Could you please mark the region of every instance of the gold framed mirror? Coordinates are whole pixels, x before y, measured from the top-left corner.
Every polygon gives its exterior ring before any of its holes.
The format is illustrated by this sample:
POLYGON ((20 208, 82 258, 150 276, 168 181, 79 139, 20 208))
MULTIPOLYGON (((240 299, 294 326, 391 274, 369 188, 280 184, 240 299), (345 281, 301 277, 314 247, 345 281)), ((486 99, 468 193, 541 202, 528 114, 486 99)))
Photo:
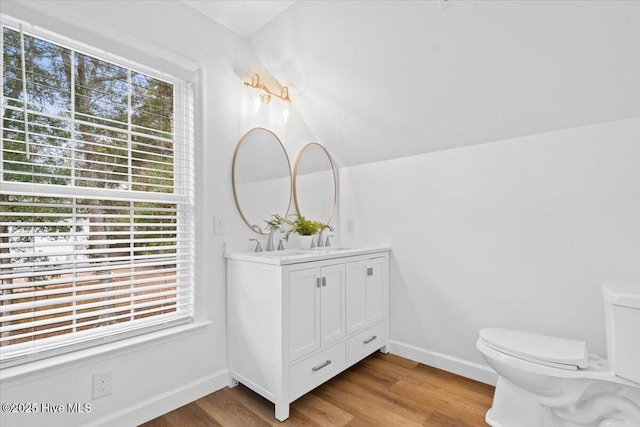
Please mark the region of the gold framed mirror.
POLYGON ((295 162, 293 184, 295 205, 299 214, 311 219, 320 221, 329 224, 335 214, 337 202, 337 175, 334 163, 329 153, 324 146, 316 142, 305 144, 298 155, 295 162))
POLYGON ((237 144, 234 154, 232 169, 232 185, 237 208, 244 222, 254 231, 261 234, 268 234, 264 230, 266 223, 270 216, 276 214, 286 217, 291 204, 292 188, 292 178, 289 158, 282 143, 275 133, 265 128, 255 127, 244 134, 237 144), (259 226, 259 232, 254 226, 259 226))

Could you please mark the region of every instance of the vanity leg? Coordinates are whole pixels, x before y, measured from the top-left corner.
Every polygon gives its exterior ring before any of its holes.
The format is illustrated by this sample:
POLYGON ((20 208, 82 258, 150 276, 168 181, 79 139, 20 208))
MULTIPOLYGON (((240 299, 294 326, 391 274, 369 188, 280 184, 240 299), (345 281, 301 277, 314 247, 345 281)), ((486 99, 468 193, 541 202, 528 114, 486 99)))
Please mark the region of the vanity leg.
POLYGON ((281 403, 283 404, 276 404, 275 407, 275 418, 282 422, 286 420, 289 416, 289 406, 288 402, 287 404, 281 403))
POLYGON ((384 354, 388 354, 388 352, 387 345, 382 346, 379 350, 380 352, 384 354))
POLYGON ((227 384, 229 388, 233 388, 237 386, 239 383, 239 381, 238 381, 231 376, 229 374, 228 383, 229 384, 227 384))

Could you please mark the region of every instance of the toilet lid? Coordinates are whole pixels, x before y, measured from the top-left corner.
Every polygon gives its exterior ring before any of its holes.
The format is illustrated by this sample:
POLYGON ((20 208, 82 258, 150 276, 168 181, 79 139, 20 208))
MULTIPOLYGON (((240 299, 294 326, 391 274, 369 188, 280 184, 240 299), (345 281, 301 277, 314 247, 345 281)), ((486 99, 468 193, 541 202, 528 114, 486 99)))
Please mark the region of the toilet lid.
POLYGON ((586 343, 582 341, 560 338, 516 330, 489 328, 480 331, 480 338, 488 345, 498 351, 523 359, 550 366, 567 369, 587 368, 588 354, 586 343))

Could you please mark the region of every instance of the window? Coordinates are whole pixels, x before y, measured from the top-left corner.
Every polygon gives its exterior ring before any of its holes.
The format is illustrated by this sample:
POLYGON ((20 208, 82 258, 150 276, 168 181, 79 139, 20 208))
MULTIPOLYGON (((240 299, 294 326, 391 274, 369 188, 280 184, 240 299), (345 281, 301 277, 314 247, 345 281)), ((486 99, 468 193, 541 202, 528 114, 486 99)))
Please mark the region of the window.
POLYGON ((37 30, 26 32, 16 25, 2 25, 2 97, 3 119, 0 170, 0 360, 4 367, 189 321, 193 318, 194 200, 192 98, 189 84, 126 61, 115 60, 105 52, 96 55, 92 49, 51 36, 43 38, 37 30))

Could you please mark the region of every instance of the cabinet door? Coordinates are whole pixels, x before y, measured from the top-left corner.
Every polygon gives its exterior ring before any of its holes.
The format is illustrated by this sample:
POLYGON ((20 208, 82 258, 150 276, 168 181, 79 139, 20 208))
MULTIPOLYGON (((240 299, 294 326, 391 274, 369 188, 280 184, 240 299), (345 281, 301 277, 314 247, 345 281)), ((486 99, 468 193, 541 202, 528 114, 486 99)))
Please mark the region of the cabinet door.
POLYGON ((386 318, 385 276, 385 258, 374 258, 369 260, 348 263, 346 267, 346 307, 347 335, 362 330, 386 318))
POLYGON ((305 270, 291 272, 289 280, 289 336, 290 360, 294 360, 320 348, 320 268, 312 268, 305 270))
POLYGON ((367 300, 366 296, 367 290, 367 274, 368 268, 367 261, 359 261, 346 264, 346 310, 347 334, 362 330, 367 327, 367 300))
POLYGON ((344 264, 325 267, 321 269, 321 344, 322 347, 337 341, 345 336, 344 299, 345 301, 345 269, 344 264))
POLYGON ((366 275, 366 297, 367 323, 370 326, 385 318, 385 300, 384 289, 385 265, 384 258, 375 258, 368 261, 366 275))

